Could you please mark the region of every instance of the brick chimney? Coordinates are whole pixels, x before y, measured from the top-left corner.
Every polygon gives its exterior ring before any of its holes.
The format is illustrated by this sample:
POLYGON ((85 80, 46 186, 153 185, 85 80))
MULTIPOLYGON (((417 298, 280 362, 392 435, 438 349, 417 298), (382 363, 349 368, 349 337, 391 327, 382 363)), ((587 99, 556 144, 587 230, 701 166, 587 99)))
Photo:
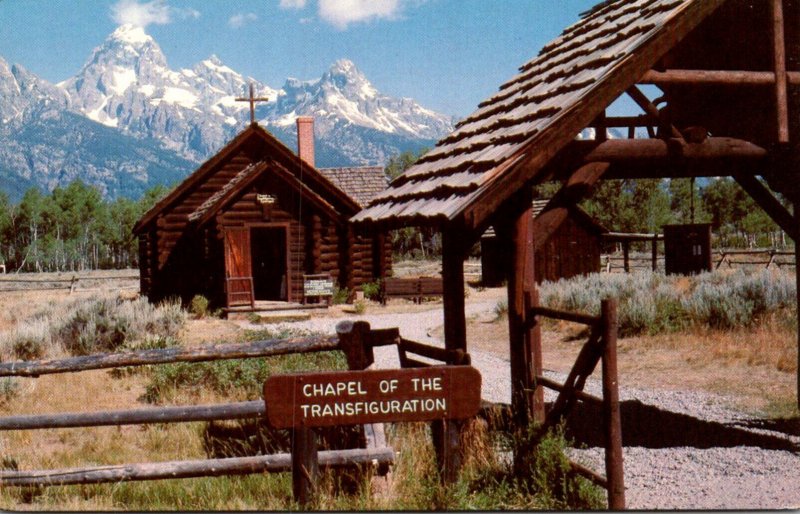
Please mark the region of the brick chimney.
POLYGON ((315 167, 314 144, 314 117, 302 116, 297 118, 298 152, 299 157, 312 167, 315 167))

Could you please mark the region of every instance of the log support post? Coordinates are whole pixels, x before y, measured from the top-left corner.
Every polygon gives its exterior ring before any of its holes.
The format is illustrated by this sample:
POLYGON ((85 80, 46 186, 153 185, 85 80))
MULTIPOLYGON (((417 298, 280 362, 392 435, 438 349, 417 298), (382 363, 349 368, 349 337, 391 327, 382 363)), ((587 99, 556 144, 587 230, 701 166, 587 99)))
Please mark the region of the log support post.
POLYGON ((784 32, 784 23, 783 0, 772 0, 772 22, 773 52, 775 79, 776 116, 777 124, 777 138, 779 143, 789 143, 789 125, 787 79, 786 58, 786 52, 784 32))
MULTIPOLYGON (((796 271, 800 266, 800 238, 798 238, 796 234, 800 233, 800 200, 795 200, 793 203, 794 208, 795 234, 794 240, 795 246, 795 265, 796 271)), ((796 397, 797 403, 797 408, 800 409, 800 322, 797 329, 798 352, 797 353, 797 393, 796 397)), ((800 272, 796 272, 796 304, 797 312, 800 313, 800 272)))
POLYGON ((534 221, 532 217, 531 198, 530 192, 520 194, 509 202, 507 209, 494 225, 498 235, 509 248, 507 265, 508 273, 508 290, 507 294, 512 397, 511 402, 515 425, 520 429, 525 429, 532 420, 539 422, 544 420, 543 390, 534 383, 534 377, 541 373, 541 331, 530 311, 538 302, 535 279, 534 256, 534 221))
POLYGON ((365 321, 352 321, 347 320, 339 322, 336 326, 336 330, 339 341, 339 348, 345 354, 348 364, 348 369, 353 370, 363 370, 368 368, 374 361, 374 355, 372 347, 367 344, 367 340, 370 332, 370 324, 365 321))
MULTIPOLYGON (((464 261, 466 254, 464 231, 450 229, 442 232, 443 252, 442 268, 445 348, 449 350, 461 350, 466 352, 465 289, 464 280, 464 261)), ((432 423, 432 434, 439 464, 441 478, 444 483, 455 483, 462 465, 462 454, 459 442, 461 423, 454 420, 438 421, 432 423)))
POLYGON ((603 400, 604 424, 606 440, 606 448, 605 457, 608 497, 608 509, 613 510, 623 510, 625 506, 625 491, 623 469, 621 422, 618 387, 617 352, 617 301, 613 299, 605 299, 601 301, 602 334, 604 347, 603 351, 602 366, 603 400))

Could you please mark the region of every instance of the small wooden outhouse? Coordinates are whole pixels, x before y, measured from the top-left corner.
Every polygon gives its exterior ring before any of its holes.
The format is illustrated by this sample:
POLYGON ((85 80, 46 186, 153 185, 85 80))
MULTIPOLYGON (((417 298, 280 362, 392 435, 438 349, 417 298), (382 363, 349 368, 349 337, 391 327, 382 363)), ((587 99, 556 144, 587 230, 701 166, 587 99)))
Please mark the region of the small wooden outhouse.
POLYGON ((376 194, 387 186, 387 180, 381 167, 330 169, 318 169, 314 166, 312 118, 298 118, 298 156, 256 123, 252 123, 144 215, 133 228, 139 239, 141 291, 152 301, 178 295, 184 302, 200 293, 219 306, 255 305, 258 300, 299 302, 304 300, 304 276, 320 274, 328 275, 341 287, 351 289, 384 276, 391 267, 390 245, 382 235, 354 235, 348 219, 376 194))
POLYGON ((690 275, 712 270, 711 224, 706 223, 698 224, 664 225, 665 274, 673 274, 690 275))

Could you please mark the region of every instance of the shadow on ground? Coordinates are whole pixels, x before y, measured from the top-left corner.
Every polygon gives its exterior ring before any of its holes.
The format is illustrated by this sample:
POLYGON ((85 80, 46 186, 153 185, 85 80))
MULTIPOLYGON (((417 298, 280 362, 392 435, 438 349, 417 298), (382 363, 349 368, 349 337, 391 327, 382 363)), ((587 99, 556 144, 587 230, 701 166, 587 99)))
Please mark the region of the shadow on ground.
MULTIPOLYGON (((768 420, 751 419, 728 424, 702 420, 685 414, 666 411, 636 400, 620 401, 623 442, 623 446, 653 448, 691 447, 704 449, 719 447, 752 446, 773 450, 800 452, 800 445, 778 435, 756 433, 751 429, 764 429, 794 435, 800 435, 800 419, 768 420)), ((566 435, 578 444, 584 444, 590 447, 603 447, 604 443, 601 406, 578 402, 568 419, 566 435)))

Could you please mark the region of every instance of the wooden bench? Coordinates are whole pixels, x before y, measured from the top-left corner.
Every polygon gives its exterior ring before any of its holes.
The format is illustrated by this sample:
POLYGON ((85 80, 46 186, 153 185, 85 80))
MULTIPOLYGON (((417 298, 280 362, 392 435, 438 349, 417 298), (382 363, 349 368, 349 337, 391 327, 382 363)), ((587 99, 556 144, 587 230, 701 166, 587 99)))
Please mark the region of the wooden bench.
POLYGON ((418 280, 415 278, 386 278, 381 281, 381 303, 385 306, 389 297, 398 298, 412 298, 416 303, 418 296, 418 280))
POLYGON ((420 303, 424 297, 439 297, 443 295, 443 282, 441 278, 437 277, 417 277, 413 278, 386 278, 381 281, 381 304, 386 305, 388 298, 410 298, 416 303, 420 303))
POLYGON ((420 301, 426 297, 439 297, 443 296, 443 280, 439 277, 419 277, 419 291, 420 301))

